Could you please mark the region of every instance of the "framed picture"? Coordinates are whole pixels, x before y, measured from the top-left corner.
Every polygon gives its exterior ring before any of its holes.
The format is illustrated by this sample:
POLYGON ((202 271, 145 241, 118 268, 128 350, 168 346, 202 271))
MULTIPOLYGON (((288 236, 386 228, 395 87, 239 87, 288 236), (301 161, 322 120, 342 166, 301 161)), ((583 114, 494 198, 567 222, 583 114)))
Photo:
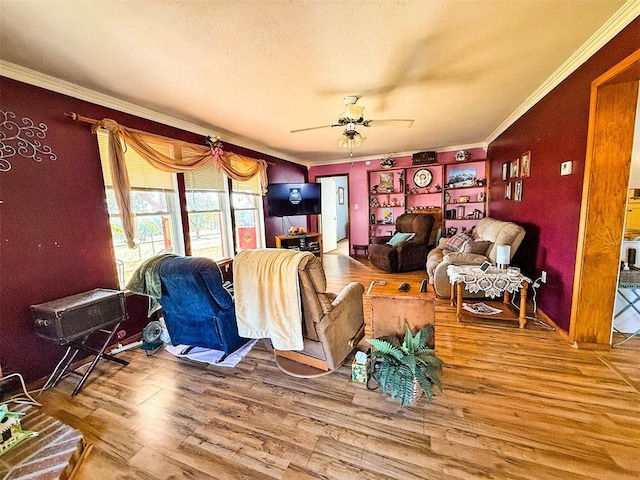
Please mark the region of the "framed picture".
POLYGON ((447 183, 451 188, 452 184, 455 187, 469 186, 473 186, 477 175, 475 167, 468 167, 464 167, 454 168, 450 168, 447 173, 447 183))
POLYGON ((519 175, 520 158, 518 158, 510 162, 510 172, 509 177, 512 178, 517 178, 519 175))
POLYGON ((520 175, 523 179, 524 178, 530 177, 531 161, 531 151, 527 151, 529 152, 524 153, 521 158, 521 166, 520 175))
POLYGON ((382 212, 382 223, 385 224, 393 224, 394 220, 393 215, 393 209, 388 208, 384 208, 382 212))
POLYGON ((509 182, 506 184, 505 191, 505 199, 510 200, 512 197, 512 184, 513 183, 509 182))
POLYGON ((508 177, 509 171, 509 163, 504 163, 502 166, 502 180, 506 181, 508 177))
POLYGON ((389 192, 393 192, 394 188, 394 173, 380 173, 380 183, 378 189, 379 193, 389 192))
POLYGON ((342 187, 338 187, 338 204, 343 205, 344 203, 344 188, 342 187))
POLYGON ((517 201, 522 201, 523 182, 524 181, 520 180, 516 182, 515 181, 514 196, 514 200, 517 201))

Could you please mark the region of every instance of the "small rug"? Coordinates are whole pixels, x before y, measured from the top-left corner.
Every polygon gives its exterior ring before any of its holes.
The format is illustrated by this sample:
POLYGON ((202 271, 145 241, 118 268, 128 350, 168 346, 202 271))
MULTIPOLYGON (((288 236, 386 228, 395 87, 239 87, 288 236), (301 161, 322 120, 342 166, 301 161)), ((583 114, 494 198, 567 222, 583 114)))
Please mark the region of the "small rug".
POLYGON ((258 340, 253 340, 248 342, 237 350, 222 360, 221 360, 224 355, 223 351, 214 350, 201 347, 191 347, 187 345, 167 345, 165 348, 168 352, 179 358, 185 358, 194 361, 218 366, 229 367, 235 367, 242 359, 254 346, 258 340))

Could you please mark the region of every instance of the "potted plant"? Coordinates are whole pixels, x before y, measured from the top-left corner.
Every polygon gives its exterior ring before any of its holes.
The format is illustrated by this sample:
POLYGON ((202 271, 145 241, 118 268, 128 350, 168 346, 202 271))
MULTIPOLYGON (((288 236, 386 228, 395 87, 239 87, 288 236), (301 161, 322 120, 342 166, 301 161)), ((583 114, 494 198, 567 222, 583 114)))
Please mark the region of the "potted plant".
POLYGON ((393 398, 399 397, 402 407, 418 400, 424 393, 431 402, 432 398, 432 383, 442 389, 439 375, 442 371, 443 363, 436 355, 435 350, 428 347, 428 340, 432 336, 434 329, 433 325, 428 325, 413 335, 407 322, 405 322, 405 334, 402 344, 396 336, 388 336, 367 340, 375 349, 372 353, 372 363, 373 373, 383 393, 389 394, 393 398))

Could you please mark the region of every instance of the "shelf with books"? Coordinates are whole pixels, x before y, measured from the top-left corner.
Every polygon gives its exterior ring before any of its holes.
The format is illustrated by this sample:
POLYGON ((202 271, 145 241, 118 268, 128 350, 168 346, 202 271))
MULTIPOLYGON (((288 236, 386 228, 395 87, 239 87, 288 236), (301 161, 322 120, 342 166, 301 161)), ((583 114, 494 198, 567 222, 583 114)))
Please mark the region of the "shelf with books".
POLYGON ((489 170, 490 164, 488 159, 478 160, 445 165, 445 189, 443 197, 445 235, 451 236, 460 230, 465 231, 472 229, 478 221, 488 215, 487 193, 489 189, 488 181, 490 177, 489 170))

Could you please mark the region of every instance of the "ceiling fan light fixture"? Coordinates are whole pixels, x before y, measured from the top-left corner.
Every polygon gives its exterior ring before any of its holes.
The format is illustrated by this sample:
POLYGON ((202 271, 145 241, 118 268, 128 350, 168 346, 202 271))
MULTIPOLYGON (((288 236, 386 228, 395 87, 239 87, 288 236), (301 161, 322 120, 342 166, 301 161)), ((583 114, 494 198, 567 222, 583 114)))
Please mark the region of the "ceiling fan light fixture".
POLYGON ((366 137, 363 137, 360 133, 355 130, 346 129, 338 139, 337 141, 338 145, 342 148, 347 148, 352 149, 360 146, 366 141, 366 137))

